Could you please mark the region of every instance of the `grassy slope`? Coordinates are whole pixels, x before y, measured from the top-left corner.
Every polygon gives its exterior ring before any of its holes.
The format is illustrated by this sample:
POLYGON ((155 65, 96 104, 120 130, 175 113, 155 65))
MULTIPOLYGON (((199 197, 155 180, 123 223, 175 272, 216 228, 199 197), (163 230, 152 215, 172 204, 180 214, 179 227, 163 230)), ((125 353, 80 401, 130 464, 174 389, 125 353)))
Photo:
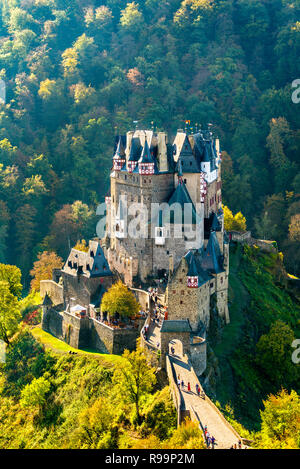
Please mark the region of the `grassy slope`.
POLYGON ((266 397, 264 391, 266 383, 264 376, 260 375, 254 364, 255 346, 259 337, 268 331, 271 324, 279 319, 289 324, 295 332, 299 330, 299 322, 300 312, 299 305, 281 283, 276 280, 281 267, 280 261, 273 255, 263 253, 258 250, 252 252, 250 260, 243 256, 243 250, 241 246, 231 247, 230 260, 230 281, 229 298, 231 323, 225 327, 221 342, 214 348, 214 352, 218 359, 221 376, 216 389, 217 398, 224 407, 229 402, 234 410, 236 418, 242 422, 248 429, 259 429, 259 413, 262 403, 262 399, 266 397))
POLYGON ((95 357, 101 359, 106 362, 111 363, 120 363, 124 360, 122 356, 110 354, 105 354, 99 353, 92 349, 86 349, 82 350, 76 349, 72 347, 66 343, 58 339, 49 333, 45 332, 38 326, 31 329, 31 332, 34 337, 44 345, 46 349, 49 349, 58 354, 64 354, 70 351, 74 352, 79 355, 87 355, 95 357))

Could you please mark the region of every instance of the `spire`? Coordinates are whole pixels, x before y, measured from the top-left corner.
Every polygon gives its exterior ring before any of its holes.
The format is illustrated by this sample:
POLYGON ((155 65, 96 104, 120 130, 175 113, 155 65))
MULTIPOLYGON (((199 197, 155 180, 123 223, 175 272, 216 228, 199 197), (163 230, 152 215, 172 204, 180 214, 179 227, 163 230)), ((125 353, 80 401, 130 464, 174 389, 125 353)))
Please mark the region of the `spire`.
POLYGON ((154 169, 155 163, 153 156, 152 158, 147 140, 145 140, 145 142, 141 157, 139 161, 139 173, 145 175, 150 175, 154 174, 155 167, 154 169))
POLYGON ((206 250, 203 257, 201 264, 202 268, 214 274, 220 273, 224 271, 223 265, 223 261, 218 241, 215 231, 212 231, 210 235, 206 250))
POLYGON ((121 170, 126 160, 125 159, 125 154, 123 146, 121 141, 121 137, 119 137, 119 139, 116 150, 115 154, 113 157, 113 169, 119 171, 121 170))

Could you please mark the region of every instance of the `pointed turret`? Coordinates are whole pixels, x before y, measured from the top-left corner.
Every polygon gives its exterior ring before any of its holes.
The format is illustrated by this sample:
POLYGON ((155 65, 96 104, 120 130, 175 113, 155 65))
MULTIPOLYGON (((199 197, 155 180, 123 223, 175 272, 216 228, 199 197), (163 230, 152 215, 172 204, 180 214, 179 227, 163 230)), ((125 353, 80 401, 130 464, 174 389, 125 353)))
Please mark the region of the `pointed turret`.
POLYGON ((153 175, 155 170, 155 162, 150 152, 149 146, 147 140, 145 140, 145 142, 141 157, 138 162, 139 166, 139 174, 144 175, 153 175))
POLYGON ((125 153, 124 149, 122 144, 121 137, 120 137, 118 142, 115 154, 113 157, 113 169, 119 171, 121 170, 125 162, 126 162, 125 153))
POLYGON ((202 268, 213 274, 217 274, 223 272, 224 272, 223 263, 223 259, 217 237, 215 231, 212 231, 201 263, 202 268))

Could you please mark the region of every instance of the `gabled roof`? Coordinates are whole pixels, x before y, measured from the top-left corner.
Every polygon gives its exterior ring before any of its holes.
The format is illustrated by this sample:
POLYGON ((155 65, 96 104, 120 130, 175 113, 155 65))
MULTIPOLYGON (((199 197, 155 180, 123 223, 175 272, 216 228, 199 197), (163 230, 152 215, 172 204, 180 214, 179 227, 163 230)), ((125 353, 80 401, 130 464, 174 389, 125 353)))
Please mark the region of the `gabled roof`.
POLYGON ((100 245, 97 241, 89 240, 89 248, 87 252, 77 250, 73 248, 70 253, 68 258, 62 270, 66 273, 73 275, 83 275, 87 277, 98 277, 111 276, 113 272, 111 272, 103 251, 100 245))
POLYGON ((216 232, 212 231, 209 238, 208 244, 202 259, 201 264, 202 268, 207 271, 211 273, 216 274, 224 272, 223 264, 223 260, 218 241, 216 234, 216 232))
POLYGON ((193 173, 198 172, 200 171, 200 167, 197 163, 197 159, 196 159, 191 147, 191 145, 187 136, 186 134, 185 137, 182 143, 181 147, 177 152, 177 169, 176 167, 177 171, 179 167, 179 163, 181 163, 183 173, 193 173))

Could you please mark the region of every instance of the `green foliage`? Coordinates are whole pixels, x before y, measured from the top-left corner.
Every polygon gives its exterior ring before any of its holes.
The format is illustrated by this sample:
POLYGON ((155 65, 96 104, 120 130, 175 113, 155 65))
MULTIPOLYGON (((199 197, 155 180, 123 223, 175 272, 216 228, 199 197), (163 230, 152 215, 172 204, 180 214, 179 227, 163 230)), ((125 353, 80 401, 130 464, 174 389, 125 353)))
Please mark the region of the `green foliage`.
POLYGON ((207 122, 213 122, 223 148, 222 174, 223 180, 222 195, 224 203, 235 213, 242 212, 247 220, 247 226, 256 236, 273 238, 278 242, 286 264, 293 274, 300 274, 299 243, 289 237, 288 232, 294 214, 289 211, 299 199, 299 117, 298 106, 291 103, 291 83, 298 74, 299 38, 299 6, 297 2, 223 1, 198 0, 129 2, 110 0, 102 5, 71 0, 67 5, 59 0, 32 2, 4 1, 0 9, 0 76, 7 84, 7 102, 0 110, 0 262, 17 263, 22 270, 25 289, 29 288, 29 272, 39 252, 51 249, 64 258, 69 248, 79 239, 95 235, 96 217, 89 217, 89 227, 76 233, 65 207, 79 200, 94 214, 97 205, 107 192, 115 131, 124 134, 135 119, 149 127, 152 121, 158 129, 166 129, 172 136, 186 119, 206 126, 207 122), (270 196, 285 197, 285 190, 294 193, 284 204, 279 224, 276 213, 270 209, 270 196), (67 229, 60 230, 59 218, 66 218, 67 229))
POLYGON ((140 351, 132 354, 124 354, 129 357, 122 359, 125 369, 131 373, 136 370, 142 384, 139 388, 139 392, 143 425, 135 429, 130 420, 133 410, 134 399, 125 400, 125 385, 120 387, 120 380, 114 385, 114 378, 121 369, 120 360, 114 362, 100 354, 70 355, 61 350, 59 355, 45 351, 28 330, 23 330, 13 341, 8 351, 6 364, 0 369, 0 448, 48 448, 104 449, 161 446, 161 440, 155 435, 160 434, 165 445, 167 433, 170 438, 176 428, 176 415, 168 387, 152 395, 153 371, 147 364, 140 351), (165 431, 158 428, 158 424, 149 418, 152 409, 165 431))
POLYGON ((273 382, 277 388, 282 384, 290 388, 294 383, 295 386, 299 378, 300 367, 297 368, 291 359, 291 345, 295 338, 293 330, 288 325, 281 321, 277 321, 271 325, 269 333, 261 336, 256 346, 257 353, 256 362, 268 376, 271 382, 273 382))
POLYGON ((260 424, 260 416, 259 411, 262 407, 262 401, 266 399, 269 394, 278 392, 282 387, 289 391, 294 390, 299 393, 299 366, 292 362, 293 349, 291 345, 294 337, 299 337, 299 304, 293 292, 287 289, 281 254, 263 252, 258 248, 239 245, 230 249, 229 303, 231 322, 223 331, 221 342, 213 348, 218 359, 221 378, 217 388, 217 397, 223 408, 229 403, 235 419, 248 430, 259 430, 260 424))
POLYGON ((0 312, 0 339, 4 341, 8 346, 10 343, 9 338, 17 331, 19 322, 21 318, 19 305, 17 299, 11 292, 9 283, 6 281, 0 281, 0 303, 1 307, 0 312))
POLYGON ((137 425, 141 423, 141 416, 140 409, 141 403, 145 396, 149 395, 156 380, 154 372, 155 370, 148 365, 146 356, 142 348, 138 347, 136 351, 130 352, 126 349, 123 355, 125 362, 116 368, 113 378, 113 382, 118 390, 119 392, 119 397, 123 402, 135 405, 135 416, 137 425))
POLYGON ((23 407, 29 407, 42 406, 45 404, 47 396, 50 390, 50 383, 43 377, 38 378, 34 378, 31 383, 26 385, 23 389, 21 393, 21 397, 20 404, 23 407))
POLYGON ((266 401, 264 401, 264 409, 261 413, 262 425, 256 444, 258 448, 279 449, 300 449, 300 396, 294 391, 289 392, 282 390, 276 395, 270 395, 266 401))

